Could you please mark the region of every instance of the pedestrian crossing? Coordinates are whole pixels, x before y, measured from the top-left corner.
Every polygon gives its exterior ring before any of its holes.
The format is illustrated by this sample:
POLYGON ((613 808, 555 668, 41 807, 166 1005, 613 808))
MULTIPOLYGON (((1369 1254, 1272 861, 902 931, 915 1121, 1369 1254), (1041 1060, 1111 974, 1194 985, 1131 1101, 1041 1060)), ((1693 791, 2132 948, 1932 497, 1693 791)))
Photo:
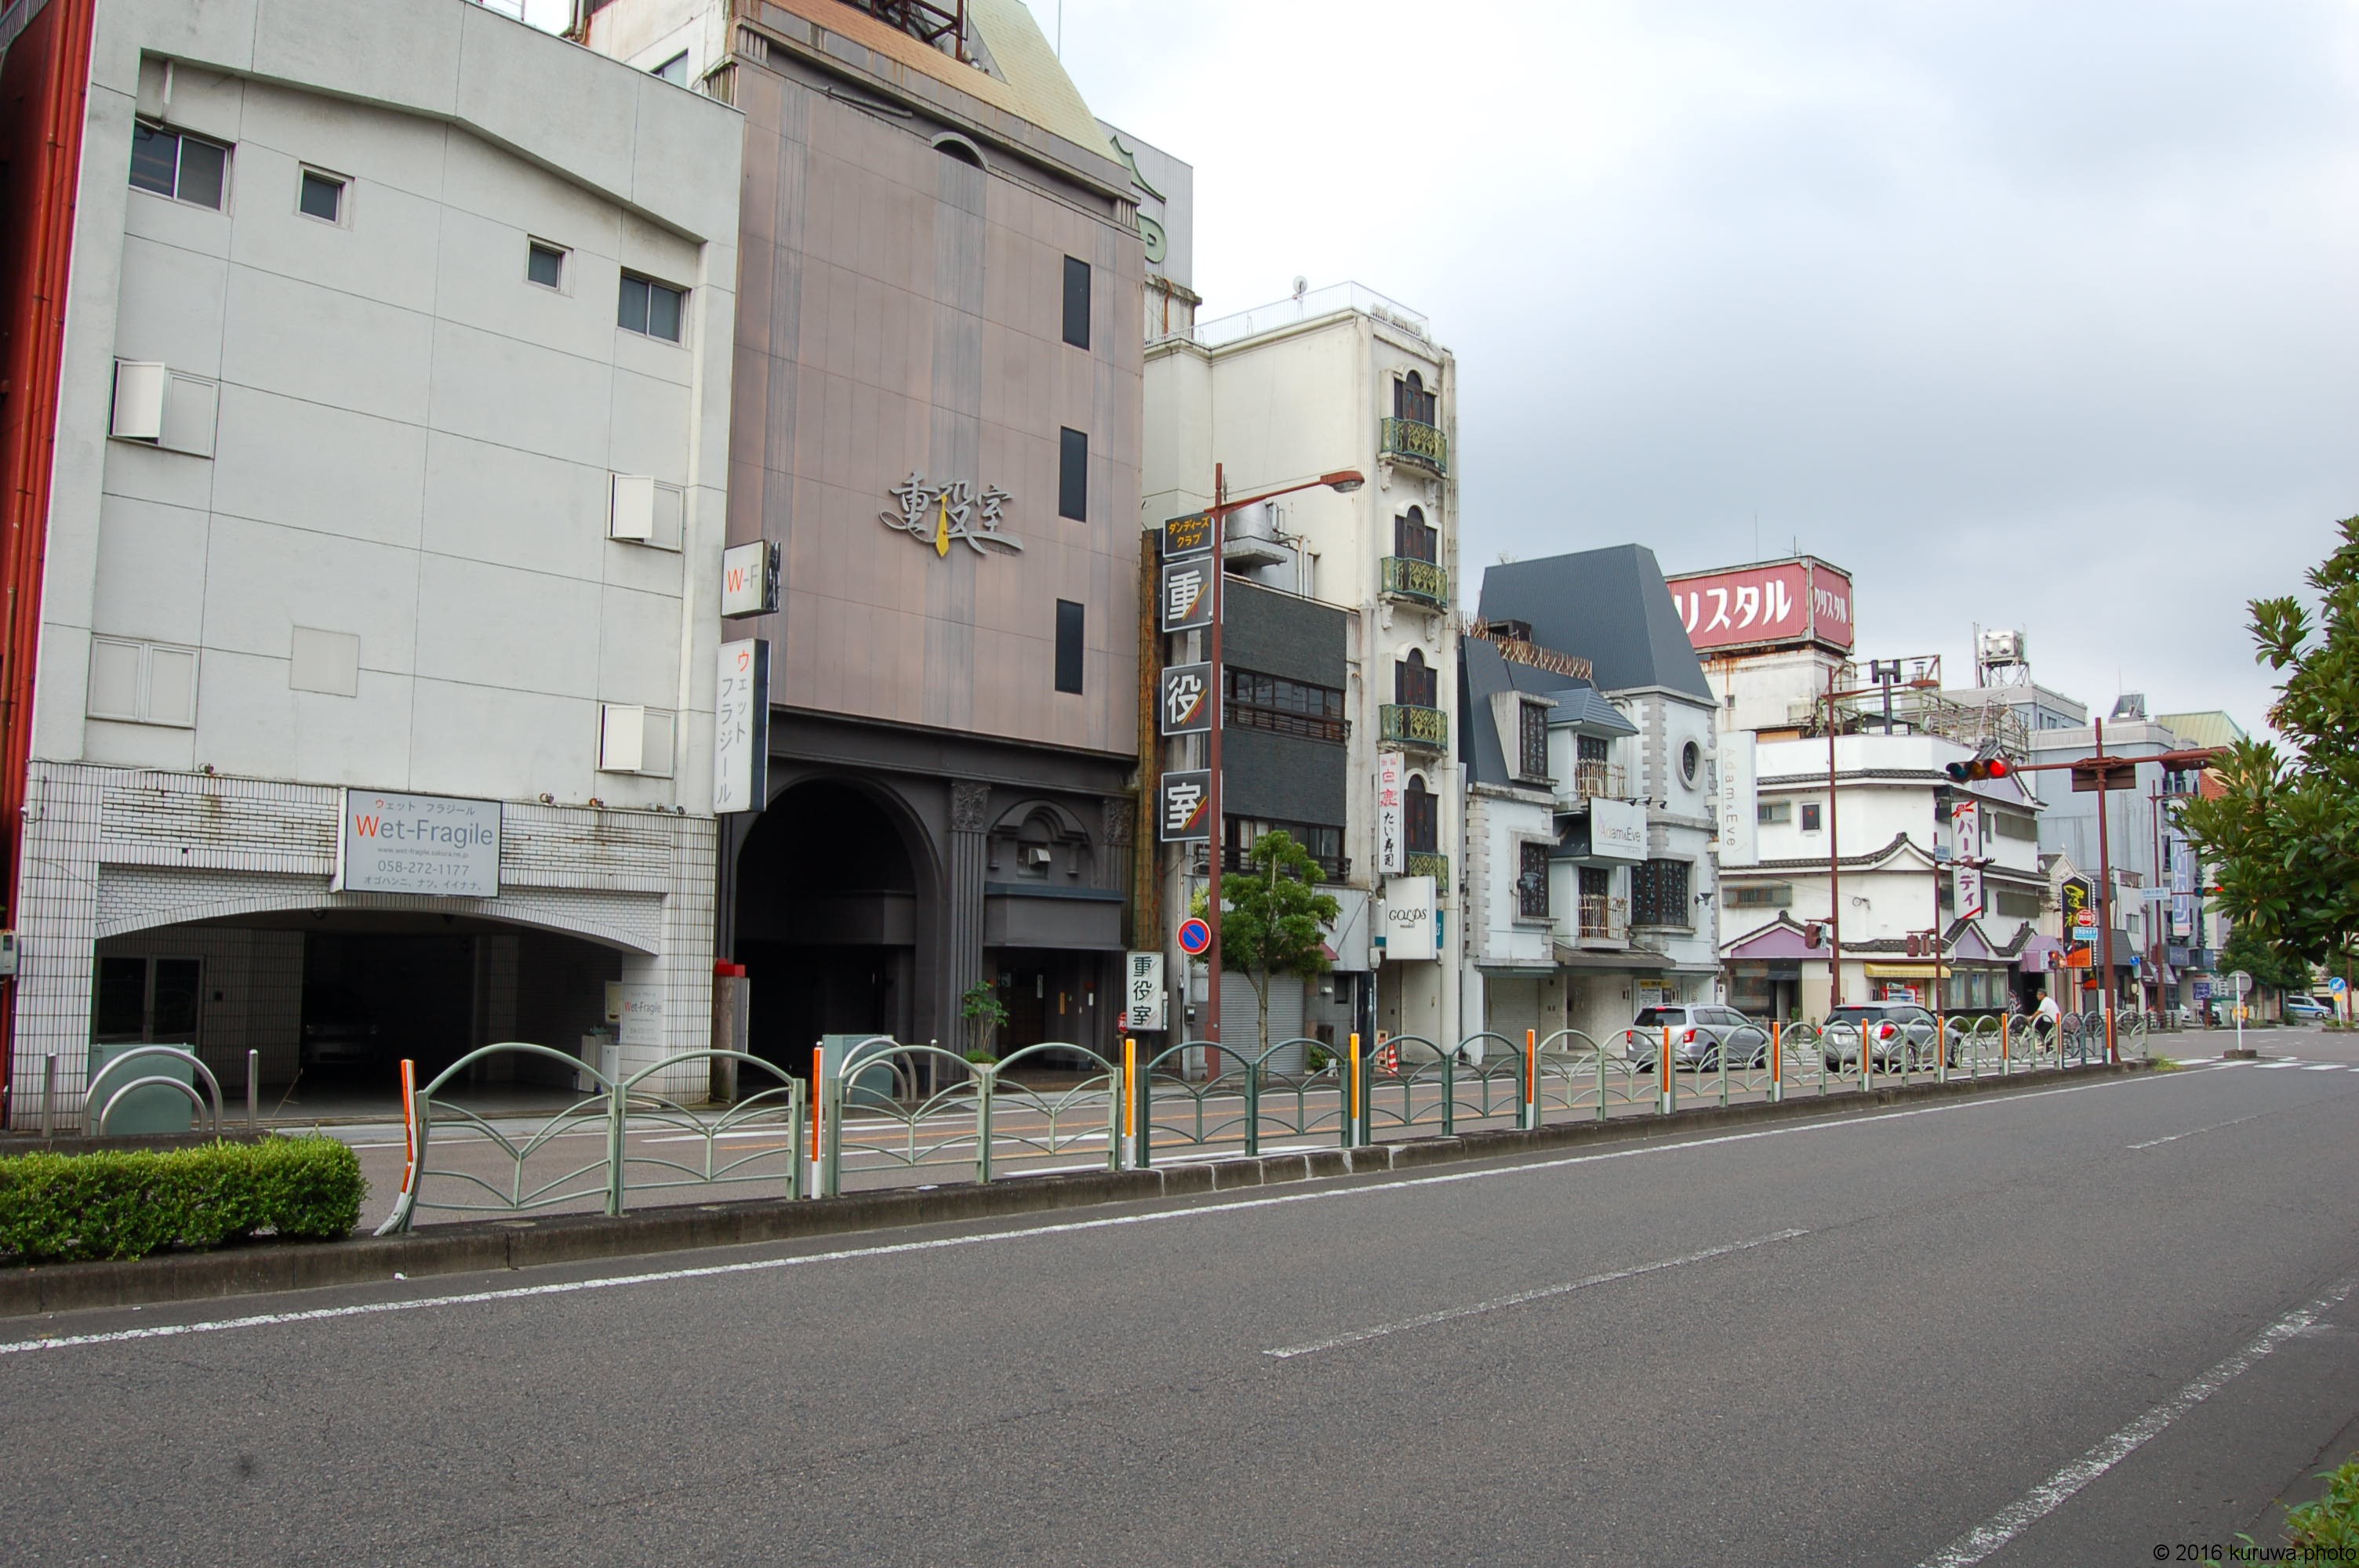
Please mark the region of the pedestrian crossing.
MULTIPOLYGON (((2343 1072, 2359 1073, 2359 1065, 2342 1063, 2307 1063, 2296 1057, 2236 1065, 2249 1065, 2260 1070, 2299 1070, 2309 1072, 2343 1072)), ((2222 1064, 2223 1058, 2212 1055, 2179 1059, 2180 1066, 2201 1066, 2222 1064)))

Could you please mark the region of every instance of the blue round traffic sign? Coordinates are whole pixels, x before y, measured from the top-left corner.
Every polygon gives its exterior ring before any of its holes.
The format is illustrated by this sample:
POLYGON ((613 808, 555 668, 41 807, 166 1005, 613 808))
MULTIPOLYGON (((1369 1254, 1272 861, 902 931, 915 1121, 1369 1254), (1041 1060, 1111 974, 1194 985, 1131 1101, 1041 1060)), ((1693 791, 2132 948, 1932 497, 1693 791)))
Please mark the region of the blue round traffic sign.
POLYGON ((2337 976, 2330 979, 2329 983, 2330 991, 2340 993, 2347 989, 2346 981, 2343 977, 2337 976))
POLYGON ((1212 935, 1208 923, 1200 918, 1190 918, 1180 925, 1178 931, 1178 941, 1183 952, 1192 957, 1204 955, 1211 944, 1212 935))

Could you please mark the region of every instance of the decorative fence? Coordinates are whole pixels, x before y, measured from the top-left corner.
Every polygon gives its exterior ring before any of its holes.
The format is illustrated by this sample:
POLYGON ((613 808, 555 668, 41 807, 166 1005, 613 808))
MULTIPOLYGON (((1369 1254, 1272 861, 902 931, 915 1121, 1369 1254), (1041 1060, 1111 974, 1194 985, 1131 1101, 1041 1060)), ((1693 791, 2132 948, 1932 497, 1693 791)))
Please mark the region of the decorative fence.
MULTIPOLYGON (((718 1051, 686 1052, 612 1079, 561 1051, 521 1042, 485 1046, 462 1057, 420 1090, 403 1064, 406 1166, 397 1201, 378 1234, 408 1230, 423 1210, 473 1216, 567 1209, 607 1212, 760 1185, 791 1199, 932 1179, 984 1183, 1016 1175, 1130 1168, 1505 1127, 1535 1129, 1549 1121, 1673 1113, 1684 1106, 1864 1093, 1890 1083, 1930 1083, 2093 1065, 2109 1060, 2103 1017, 1986 1017, 1869 1037, 1802 1024, 1731 1031, 1699 1039, 1679 1030, 1625 1030, 1601 1042, 1573 1029, 1520 1040, 1485 1032, 1444 1045, 1418 1035, 1353 1037, 1341 1050, 1299 1036, 1261 1050, 1192 1039, 1147 1054, 1127 1040, 1116 1059, 1069 1042, 1027 1046, 995 1063, 972 1063, 942 1048, 876 1037, 853 1044, 836 1063, 814 1049, 808 1080, 752 1054, 718 1051), (482 1115, 445 1094, 474 1065, 503 1054, 548 1064, 586 1084, 571 1105, 535 1122, 482 1115), (724 1107, 690 1107, 645 1087, 677 1067, 723 1060, 761 1088, 724 1107)), ((2115 1018, 2114 1045, 2125 1061, 2147 1054, 2147 1021, 2125 1013, 2115 1018)))

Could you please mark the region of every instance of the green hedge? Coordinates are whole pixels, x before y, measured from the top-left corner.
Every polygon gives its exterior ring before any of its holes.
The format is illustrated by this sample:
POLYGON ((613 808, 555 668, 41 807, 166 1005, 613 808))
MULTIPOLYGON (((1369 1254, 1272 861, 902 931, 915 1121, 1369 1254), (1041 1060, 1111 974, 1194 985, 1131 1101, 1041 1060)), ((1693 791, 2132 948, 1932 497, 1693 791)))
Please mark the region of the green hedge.
POLYGON ((0 1258, 21 1263, 136 1259, 168 1247, 209 1248, 267 1232, 288 1239, 332 1239, 349 1234, 358 1218, 366 1186, 354 1152, 336 1140, 313 1136, 154 1152, 104 1152, 73 1155, 39 1152, 0 1159, 0 1258))

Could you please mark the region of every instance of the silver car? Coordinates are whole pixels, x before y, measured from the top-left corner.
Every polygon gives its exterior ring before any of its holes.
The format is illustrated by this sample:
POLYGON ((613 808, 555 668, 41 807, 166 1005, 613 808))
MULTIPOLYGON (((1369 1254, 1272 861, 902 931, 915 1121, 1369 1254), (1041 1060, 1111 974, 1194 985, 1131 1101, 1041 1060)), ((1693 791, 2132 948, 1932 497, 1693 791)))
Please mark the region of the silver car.
MULTIPOLYGON (((1860 1059, 1863 1034, 1866 1038, 1868 1057, 1876 1070, 1893 1072, 1931 1065, 1937 1054, 1937 1024, 1930 1011, 1911 1003, 1875 1002, 1840 1006, 1832 1011, 1822 1026, 1821 1036, 1825 1065, 1830 1071, 1839 1071, 1855 1065, 1860 1059)), ((1951 1065, 1957 1065, 1954 1044, 1951 1049, 1951 1065)))
POLYGON ((1731 1068, 1767 1068, 1770 1059, 1769 1032, 1735 1010, 1719 1005, 1683 1004, 1647 1007, 1638 1012, 1627 1039, 1630 1063, 1636 1071, 1653 1072, 1667 1026, 1669 1031, 1671 1059, 1677 1071, 1717 1071, 1724 1050, 1731 1068))

